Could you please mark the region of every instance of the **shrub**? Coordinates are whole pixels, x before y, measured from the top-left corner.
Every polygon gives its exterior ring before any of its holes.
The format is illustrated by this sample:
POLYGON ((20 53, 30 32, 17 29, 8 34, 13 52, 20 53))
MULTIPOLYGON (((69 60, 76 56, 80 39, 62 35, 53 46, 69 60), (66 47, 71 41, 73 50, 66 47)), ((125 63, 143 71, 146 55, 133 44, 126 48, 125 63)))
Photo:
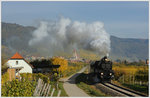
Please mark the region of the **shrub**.
POLYGON ((6 73, 2 75, 2 80, 1 78, 2 86, 5 82, 9 81, 9 75, 7 71, 6 73))
POLYGON ((27 96, 25 97, 33 96, 34 90, 35 90, 36 82, 31 81, 27 80, 22 80, 20 81, 16 79, 17 80, 10 81, 12 82, 5 83, 2 87, 2 96, 16 97, 21 96, 19 97, 27 96))
POLYGON ((37 78, 41 78, 45 83, 50 83, 50 80, 46 75, 39 73, 37 74, 37 78))
POLYGON ((34 74, 30 73, 22 73, 20 74, 22 78, 23 79, 28 80, 26 79, 31 80, 32 80, 32 75, 34 74))
POLYGON ((31 80, 36 81, 40 78, 46 83, 50 83, 50 81, 49 77, 41 73, 36 74, 26 73, 22 73, 20 74, 23 80, 31 80))

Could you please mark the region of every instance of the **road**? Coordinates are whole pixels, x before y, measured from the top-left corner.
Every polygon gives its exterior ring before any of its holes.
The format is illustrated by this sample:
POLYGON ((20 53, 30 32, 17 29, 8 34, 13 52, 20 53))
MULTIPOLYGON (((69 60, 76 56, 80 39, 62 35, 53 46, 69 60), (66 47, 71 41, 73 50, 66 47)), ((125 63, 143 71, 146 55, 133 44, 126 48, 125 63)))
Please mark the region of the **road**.
POLYGON ((63 79, 64 83, 63 87, 64 87, 65 90, 69 97, 91 97, 89 95, 85 93, 82 89, 78 88, 75 83, 75 78, 83 72, 84 72, 87 67, 85 67, 80 70, 80 71, 73 75, 67 78, 63 79))

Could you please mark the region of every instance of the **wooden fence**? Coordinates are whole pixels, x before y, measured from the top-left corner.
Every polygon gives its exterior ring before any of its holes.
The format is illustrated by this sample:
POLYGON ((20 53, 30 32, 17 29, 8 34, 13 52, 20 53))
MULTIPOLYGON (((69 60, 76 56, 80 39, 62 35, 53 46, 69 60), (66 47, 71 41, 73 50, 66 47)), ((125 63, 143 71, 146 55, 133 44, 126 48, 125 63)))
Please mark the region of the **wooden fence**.
MULTIPOLYGON (((55 88, 52 88, 52 86, 49 84, 48 83, 44 83, 43 80, 39 78, 38 81, 36 88, 35 88, 34 95, 32 96, 37 97, 37 96, 45 96, 45 97, 48 97, 49 96, 52 97, 54 95, 54 92, 56 91, 55 88), (53 89, 51 90, 51 89, 53 89), (51 91, 51 92, 50 92, 51 91)), ((58 91, 58 93, 57 93, 57 97, 59 97, 61 93, 61 90, 58 91)))

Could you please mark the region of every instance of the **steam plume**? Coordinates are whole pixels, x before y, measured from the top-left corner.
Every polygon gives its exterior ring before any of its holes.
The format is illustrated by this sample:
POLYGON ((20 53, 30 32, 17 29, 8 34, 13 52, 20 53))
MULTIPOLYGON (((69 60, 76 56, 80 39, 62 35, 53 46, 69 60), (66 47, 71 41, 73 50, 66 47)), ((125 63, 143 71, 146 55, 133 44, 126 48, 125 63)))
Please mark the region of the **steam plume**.
POLYGON ((93 51, 97 53, 99 53, 99 55, 106 55, 110 50, 110 38, 109 34, 105 31, 103 23, 98 21, 92 23, 88 23, 76 21, 72 21, 68 18, 60 18, 60 20, 56 21, 47 22, 45 21, 41 21, 39 27, 34 31, 32 35, 34 37, 29 41, 29 45, 38 49, 38 51, 45 54, 49 54, 54 55, 52 54, 56 51, 65 51, 67 52, 71 50, 71 52, 74 48, 79 49, 84 49, 93 51))

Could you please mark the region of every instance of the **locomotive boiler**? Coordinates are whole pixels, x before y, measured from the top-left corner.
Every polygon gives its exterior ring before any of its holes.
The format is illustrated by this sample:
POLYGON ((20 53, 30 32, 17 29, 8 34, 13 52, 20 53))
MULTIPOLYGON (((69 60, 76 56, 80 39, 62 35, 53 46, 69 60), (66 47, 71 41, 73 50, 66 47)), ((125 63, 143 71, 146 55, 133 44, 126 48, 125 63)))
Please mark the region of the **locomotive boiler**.
POLYGON ((90 76, 94 82, 110 82, 113 77, 114 77, 114 73, 112 69, 112 61, 110 61, 106 56, 101 59, 101 60, 93 62, 90 64, 90 76))

